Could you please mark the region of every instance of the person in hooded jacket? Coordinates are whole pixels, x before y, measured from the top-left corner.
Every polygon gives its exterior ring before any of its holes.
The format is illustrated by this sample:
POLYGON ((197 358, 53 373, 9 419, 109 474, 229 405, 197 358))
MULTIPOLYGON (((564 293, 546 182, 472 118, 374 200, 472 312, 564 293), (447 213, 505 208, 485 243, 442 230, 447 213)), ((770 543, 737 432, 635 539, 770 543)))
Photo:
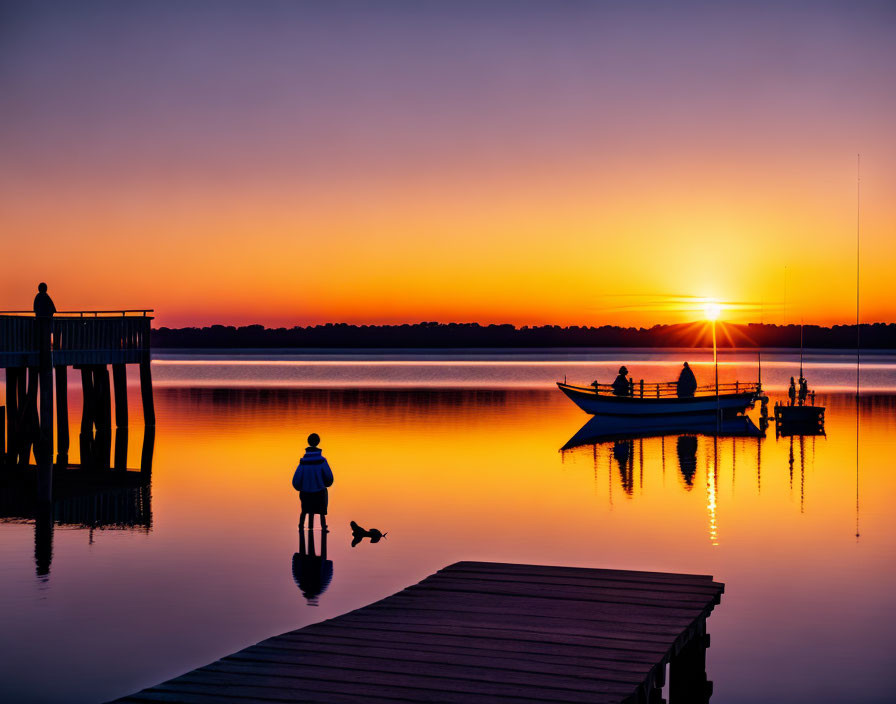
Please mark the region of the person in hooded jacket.
POLYGON ((310 515, 309 522, 309 531, 314 528, 314 515, 318 513, 321 517, 321 527, 323 532, 328 532, 326 518, 328 507, 328 487, 332 485, 334 480, 332 471, 318 446, 320 442, 319 434, 313 433, 308 436, 308 446, 296 469, 293 479, 293 488, 300 492, 301 512, 299 526, 300 530, 304 529, 306 515, 310 515))

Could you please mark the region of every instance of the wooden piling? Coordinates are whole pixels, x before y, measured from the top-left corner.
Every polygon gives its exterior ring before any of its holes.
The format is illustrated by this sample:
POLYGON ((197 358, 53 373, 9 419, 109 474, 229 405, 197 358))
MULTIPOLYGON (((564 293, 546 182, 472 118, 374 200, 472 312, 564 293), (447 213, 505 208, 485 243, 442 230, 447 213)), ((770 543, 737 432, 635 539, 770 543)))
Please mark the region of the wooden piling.
POLYGON ((67 377, 67 366, 58 364, 55 368, 56 394, 57 449, 57 466, 66 466, 68 462, 68 455, 70 443, 67 390, 68 386, 67 377))
POLYGON ((126 471, 127 467, 128 431, 126 427, 120 427, 115 430, 114 447, 114 454, 113 469, 120 471, 126 471))
POLYGON ((82 467, 88 467, 92 465, 92 454, 95 400, 93 388, 93 374, 91 366, 78 366, 81 376, 83 402, 79 440, 81 460, 82 467))
POLYGON ((111 390, 109 370, 106 365, 95 365, 93 372, 94 384, 94 391, 96 402, 96 412, 95 423, 98 431, 101 430, 111 432, 112 423, 111 418, 111 390))
POLYGON ((140 378, 141 392, 144 420, 144 424, 147 428, 155 426, 155 418, 153 394, 149 352, 146 352, 139 365, 140 371, 140 378))
POLYGON ((126 364, 112 364, 112 373, 114 389, 115 405, 115 413, 116 427, 119 429, 128 429, 127 385, 126 364))
POLYGON ((20 447, 19 462, 20 466, 27 466, 33 446, 36 456, 39 452, 39 418, 37 406, 39 375, 39 369, 30 366, 27 371, 27 385, 24 397, 24 402, 20 408, 20 427, 22 431, 21 436, 22 442, 20 447))
POLYGON ((6 368, 6 425, 7 433, 6 462, 10 465, 16 464, 17 460, 17 451, 18 435, 16 426, 18 414, 18 368, 6 368))
POLYGON ((141 456, 140 469, 141 473, 147 476, 151 475, 152 469, 152 464, 154 449, 155 429, 152 425, 145 428, 141 456))
POLYGON ((698 625, 695 634, 670 661, 669 694, 669 704, 708 704, 712 691, 712 683, 707 680, 706 671, 706 649, 709 643, 705 620, 698 625))
POLYGON ((38 469, 38 499, 49 502, 52 498, 54 427, 54 405, 53 372, 51 344, 52 320, 48 317, 37 317, 37 327, 39 350, 39 383, 40 397, 39 430, 39 452, 35 452, 38 469))

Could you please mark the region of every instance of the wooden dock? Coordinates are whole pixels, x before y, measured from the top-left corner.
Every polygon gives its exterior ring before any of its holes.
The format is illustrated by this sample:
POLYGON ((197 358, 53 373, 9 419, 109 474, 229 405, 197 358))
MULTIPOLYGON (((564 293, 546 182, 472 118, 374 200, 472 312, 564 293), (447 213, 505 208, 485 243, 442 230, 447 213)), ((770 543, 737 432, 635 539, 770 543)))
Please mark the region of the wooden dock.
POLYGON ((37 463, 39 497, 46 502, 52 501, 54 454, 54 377, 55 385, 56 467, 67 467, 70 442, 68 416, 68 366, 80 372, 83 402, 79 442, 82 460, 87 458, 89 464, 98 464, 105 446, 111 442, 113 390, 115 427, 120 431, 129 428, 126 364, 139 365, 144 424, 148 430, 155 426, 150 360, 151 309, 110 311, 62 311, 51 317, 35 317, 31 311, 0 311, 0 368, 5 370, 5 406, 0 413, 0 422, 5 421, 4 431, 0 436, 0 467, 28 466, 32 450, 37 463))
POLYGON ((659 703, 669 663, 669 703, 676 704, 708 702, 712 690, 705 673, 706 621, 725 588, 708 576, 460 561, 400 592, 348 614, 268 639, 211 664, 117 701, 122 702, 369 702, 374 701, 659 703))

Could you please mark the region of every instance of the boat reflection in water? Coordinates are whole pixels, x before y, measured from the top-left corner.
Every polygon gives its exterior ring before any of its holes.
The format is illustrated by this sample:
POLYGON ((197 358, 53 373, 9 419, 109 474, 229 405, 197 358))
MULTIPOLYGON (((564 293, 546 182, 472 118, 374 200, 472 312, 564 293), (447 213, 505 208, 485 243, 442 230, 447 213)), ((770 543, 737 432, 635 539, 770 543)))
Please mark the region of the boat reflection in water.
POLYGON ((713 415, 690 416, 658 416, 639 418, 593 417, 560 449, 562 455, 577 448, 592 447, 596 471, 599 446, 605 446, 612 451, 610 462, 618 467, 619 482, 625 494, 632 496, 636 487, 635 462, 638 464, 638 486, 643 483, 645 455, 643 441, 649 438, 660 438, 663 442, 662 461, 665 468, 665 437, 676 436, 676 451, 679 468, 685 489, 689 491, 694 488, 698 467, 698 436, 702 435, 712 439, 711 459, 707 457, 711 469, 707 474, 708 509, 710 516, 710 533, 714 543, 717 536, 715 525, 715 497, 718 483, 719 451, 719 438, 736 438, 755 439, 757 443, 757 474, 761 450, 759 445, 765 436, 764 427, 758 427, 747 415, 718 419, 713 415))
POLYGON ((703 435, 723 437, 764 437, 764 430, 759 427, 747 416, 740 416, 717 419, 714 414, 689 416, 650 416, 637 418, 616 416, 597 416, 591 419, 570 438, 560 450, 566 450, 581 446, 623 439, 632 439, 678 435, 703 435))

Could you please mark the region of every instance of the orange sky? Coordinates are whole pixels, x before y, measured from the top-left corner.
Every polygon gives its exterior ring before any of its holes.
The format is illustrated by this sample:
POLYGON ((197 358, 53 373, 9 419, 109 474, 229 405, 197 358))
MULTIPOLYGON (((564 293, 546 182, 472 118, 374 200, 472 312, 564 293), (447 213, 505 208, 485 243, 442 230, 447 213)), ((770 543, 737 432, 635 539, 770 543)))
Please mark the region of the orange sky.
POLYGON ((7 157, 0 169, 0 237, 9 262, 0 285, 1 308, 28 308, 38 280, 46 280, 59 309, 154 307, 159 325, 262 323, 272 325, 438 321, 644 325, 697 318, 664 303, 673 295, 751 302, 751 309, 726 318, 768 322, 848 323, 855 315, 856 154, 862 151, 862 319, 895 321, 889 282, 896 257, 896 145, 892 137, 893 16, 824 9, 808 17, 768 8, 670 17, 622 12, 612 17, 568 14, 468 17, 462 10, 445 25, 414 16, 390 25, 388 12, 360 28, 343 12, 288 22, 241 8, 252 16, 189 17, 177 24, 109 12, 92 22, 62 13, 22 17, 3 56, 0 89, 11 126, 0 139, 7 157), (310 29, 319 62, 310 67, 293 33, 310 29), (757 30, 771 12, 779 28, 757 30), (608 34, 598 48, 588 31, 608 34))

